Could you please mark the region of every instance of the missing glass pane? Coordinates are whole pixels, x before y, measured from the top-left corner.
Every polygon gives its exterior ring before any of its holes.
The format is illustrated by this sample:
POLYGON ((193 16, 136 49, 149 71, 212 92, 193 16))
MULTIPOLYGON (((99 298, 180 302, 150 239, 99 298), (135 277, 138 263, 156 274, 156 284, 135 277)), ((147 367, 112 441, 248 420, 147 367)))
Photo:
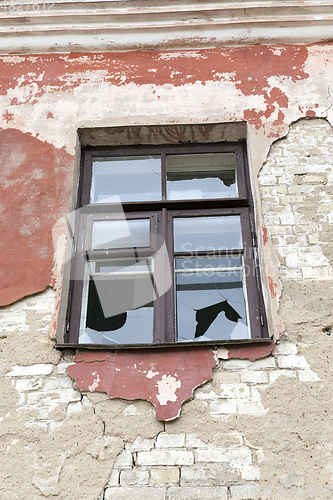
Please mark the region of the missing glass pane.
POLYGON ((206 258, 200 259, 176 259, 176 297, 178 341, 201 340, 226 340, 250 337, 244 288, 244 273, 242 263, 242 258, 239 256, 234 258, 226 257, 216 258, 209 264, 210 259, 206 258), (229 265, 234 263, 234 267, 229 265))
POLYGON ((87 303, 86 326, 79 338, 80 343, 118 344, 151 343, 153 339, 153 301, 155 296, 150 276, 137 277, 125 279, 121 278, 107 279, 90 279, 88 286, 88 298, 87 303))

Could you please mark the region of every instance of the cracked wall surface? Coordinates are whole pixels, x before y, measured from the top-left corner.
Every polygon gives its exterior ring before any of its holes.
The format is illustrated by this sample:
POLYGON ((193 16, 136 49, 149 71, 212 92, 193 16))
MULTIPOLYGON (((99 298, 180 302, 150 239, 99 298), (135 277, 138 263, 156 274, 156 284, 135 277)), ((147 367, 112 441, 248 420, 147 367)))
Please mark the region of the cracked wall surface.
POLYGON ((2 305, 0 309, 0 413, 1 470, 0 497, 8 500, 58 498, 97 500, 148 498, 168 500, 232 498, 327 498, 333 495, 333 437, 330 404, 332 397, 332 365, 331 361, 333 285, 332 266, 332 110, 333 52, 331 44, 307 46, 243 47, 213 50, 111 54, 1 56, 2 80, 0 133, 2 236, 2 305), (271 333, 280 338, 272 353, 265 351, 263 359, 243 359, 235 349, 233 360, 223 347, 215 352, 217 363, 211 381, 194 391, 193 399, 183 405, 179 418, 169 422, 158 421, 153 404, 143 400, 110 399, 107 394, 77 389, 66 370, 73 363, 74 351, 56 352, 48 333, 57 302, 56 291, 48 285, 61 286, 52 274, 52 224, 68 212, 75 164, 77 128, 194 123, 213 123, 246 121, 250 168, 260 240, 260 258, 271 333))

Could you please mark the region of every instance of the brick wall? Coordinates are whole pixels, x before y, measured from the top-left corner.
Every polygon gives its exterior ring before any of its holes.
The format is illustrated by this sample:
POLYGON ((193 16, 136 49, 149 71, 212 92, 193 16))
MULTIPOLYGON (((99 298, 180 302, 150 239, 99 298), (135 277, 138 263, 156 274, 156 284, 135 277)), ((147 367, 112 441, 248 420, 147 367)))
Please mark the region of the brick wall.
MULTIPOLYGON (((1 465, 5 472, 0 498, 23 498, 32 499, 53 498, 114 500, 144 498, 167 500, 240 499, 265 498, 265 488, 281 483, 289 493, 295 484, 302 488, 305 483, 302 470, 303 459, 295 457, 295 451, 289 447, 282 455, 277 452, 286 429, 277 420, 289 422, 288 432, 295 424, 287 395, 289 387, 305 413, 314 405, 317 391, 324 381, 304 341, 291 331, 285 304, 282 312, 287 328, 271 356, 256 361, 223 359, 223 348, 217 351, 218 364, 214 372, 212 381, 195 390, 193 399, 184 405, 181 416, 174 421, 163 423, 156 420, 153 406, 145 401, 110 400, 108 395, 77 391, 65 369, 73 360, 73 351, 55 352, 48 337, 48 328, 54 307, 54 291, 49 289, 43 293, 23 300, 0 311, 3 391, 0 418, 4 430, 1 436, 7 448, 7 464, 1 465), (11 475, 19 477, 23 474, 22 486, 17 478, 14 492, 11 475), (303 386, 311 396, 304 398, 303 386)), ((262 195, 263 219, 280 260, 282 295, 290 282, 321 282, 323 286, 332 286, 331 235, 329 229, 332 222, 332 171, 333 133, 325 120, 303 120, 293 125, 288 136, 274 143, 259 176, 262 195)), ((295 318, 302 315, 301 306, 299 310, 293 306, 290 314, 295 318)), ((333 462, 332 450, 327 449, 326 462, 333 462)), ((322 466, 322 483, 330 479, 322 466)), ((318 433, 318 421, 314 419, 313 424, 318 433)), ((320 453, 313 448, 311 457, 320 453)), ((304 328, 297 325, 297 335, 304 328)), ((299 431, 304 443, 307 437, 299 431)))

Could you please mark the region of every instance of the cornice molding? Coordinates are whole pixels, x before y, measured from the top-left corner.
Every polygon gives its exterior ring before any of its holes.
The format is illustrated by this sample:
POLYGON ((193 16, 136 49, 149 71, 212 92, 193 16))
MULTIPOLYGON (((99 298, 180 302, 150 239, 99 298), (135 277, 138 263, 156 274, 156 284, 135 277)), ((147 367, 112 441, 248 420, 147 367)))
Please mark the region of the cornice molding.
POLYGON ((146 50, 151 49, 182 49, 260 44, 280 44, 327 42, 333 40, 333 1, 324 2, 313 0, 295 1, 272 1, 260 0, 226 1, 184 0, 182 4, 174 0, 155 0, 152 5, 145 0, 101 0, 97 1, 61 0, 0 0, 0 53, 6 54, 96 51, 146 50))

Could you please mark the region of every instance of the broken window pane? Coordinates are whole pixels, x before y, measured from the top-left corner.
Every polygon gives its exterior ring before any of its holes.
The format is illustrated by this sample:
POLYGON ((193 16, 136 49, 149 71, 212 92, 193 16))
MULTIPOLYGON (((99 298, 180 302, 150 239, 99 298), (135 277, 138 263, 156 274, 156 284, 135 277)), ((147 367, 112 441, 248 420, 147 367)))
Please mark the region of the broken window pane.
POLYGON ((251 338, 248 325, 246 302, 244 288, 244 272, 241 256, 229 257, 213 258, 215 259, 203 258, 188 259, 190 258, 176 259, 175 263, 176 273, 177 340, 181 342, 192 340, 203 341, 251 338))
POLYGON ((185 252, 219 250, 242 249, 243 245, 242 241, 240 216, 225 216, 221 217, 208 217, 174 218, 174 244, 175 252, 185 252))
POLYGON ((98 158, 94 160, 92 170, 91 203, 103 203, 114 202, 116 196, 118 202, 152 201, 161 199, 161 163, 160 156, 155 155, 153 156, 134 156, 120 157, 98 158))
POLYGON ((150 219, 136 219, 134 220, 111 220, 97 221, 93 222, 92 241, 92 249, 107 249, 128 248, 149 247, 150 243, 150 219))
POLYGON ((236 179, 236 166, 234 153, 212 153, 208 154, 166 155, 167 189, 167 198, 171 200, 200 199, 229 198, 233 198, 238 196, 238 191, 236 179))
POLYGON ((153 339, 153 303, 155 296, 153 274, 153 262, 148 259, 143 259, 139 262, 129 261, 123 260, 88 263, 90 278, 86 286, 86 314, 83 320, 85 324, 81 332, 79 343, 119 344, 151 343, 153 339))

